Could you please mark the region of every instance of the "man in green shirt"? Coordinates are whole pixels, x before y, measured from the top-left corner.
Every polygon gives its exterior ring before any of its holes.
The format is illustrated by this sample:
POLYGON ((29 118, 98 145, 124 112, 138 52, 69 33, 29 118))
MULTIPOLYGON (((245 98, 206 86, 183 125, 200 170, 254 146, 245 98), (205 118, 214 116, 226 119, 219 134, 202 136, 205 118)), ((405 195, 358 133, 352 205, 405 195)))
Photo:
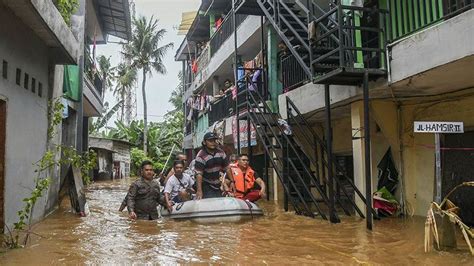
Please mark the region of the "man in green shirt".
POLYGON ((157 207, 160 203, 160 186, 158 181, 153 179, 154 173, 153 166, 150 161, 144 161, 141 165, 141 177, 132 183, 128 191, 127 206, 130 218, 133 219, 153 220, 158 219, 158 214, 157 207))

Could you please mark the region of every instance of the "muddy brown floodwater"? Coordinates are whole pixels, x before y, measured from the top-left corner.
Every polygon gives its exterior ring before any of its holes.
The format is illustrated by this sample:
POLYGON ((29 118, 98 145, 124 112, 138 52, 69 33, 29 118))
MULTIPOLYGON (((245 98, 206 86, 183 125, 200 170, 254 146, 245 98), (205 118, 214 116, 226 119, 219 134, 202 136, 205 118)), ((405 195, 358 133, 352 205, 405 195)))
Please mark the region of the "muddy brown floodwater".
POLYGON ((402 265, 420 263, 424 265, 436 264, 442 265, 457 264, 474 265, 474 257, 469 255, 465 246, 460 246, 460 250, 445 252, 436 251, 426 254, 423 250, 424 219, 387 219, 376 221, 373 233, 366 231, 364 220, 342 217, 342 224, 333 225, 323 220, 306 218, 283 212, 273 204, 268 202, 259 203, 265 211, 265 217, 239 224, 225 224, 199 225, 188 221, 180 222, 164 219, 156 221, 128 221, 126 212, 120 213, 117 210, 126 192, 128 181, 102 182, 92 184, 87 193, 88 201, 91 212, 90 216, 81 218, 68 212, 67 208, 61 208, 42 222, 36 225, 34 231, 44 238, 35 237, 28 247, 10 251, 0 255, 0 265, 100 264, 120 264, 143 263, 162 264, 191 263, 289 264, 395 264, 402 265))

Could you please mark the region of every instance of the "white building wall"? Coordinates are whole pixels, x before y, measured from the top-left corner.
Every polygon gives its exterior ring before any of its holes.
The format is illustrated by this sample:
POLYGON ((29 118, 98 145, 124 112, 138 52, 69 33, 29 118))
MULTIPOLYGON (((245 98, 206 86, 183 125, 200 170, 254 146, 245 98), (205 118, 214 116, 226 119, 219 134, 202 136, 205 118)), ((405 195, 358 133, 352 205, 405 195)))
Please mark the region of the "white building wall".
MULTIPOLYGON (((48 100, 48 50, 44 43, 28 28, 5 8, 0 7, 0 63, 3 59, 8 62, 8 78, 6 79, 0 76, 0 99, 6 101, 7 108, 6 121, 5 182, 5 223, 10 226, 17 221, 17 213, 24 205, 23 198, 30 196, 35 177, 33 164, 41 158, 46 150, 47 140, 47 130, 48 120, 47 116, 48 100), (16 68, 21 69, 20 86, 16 84, 16 68), (25 73, 29 74, 28 89, 24 89, 24 81, 25 73), (32 78, 36 79, 36 93, 32 93, 32 78), (38 96, 39 83, 42 83, 42 97, 38 96)), ((35 206, 34 215, 35 220, 44 215, 47 197, 43 197, 35 206)))
POLYGON ((434 68, 474 54, 474 9, 465 12, 434 26, 412 35, 394 45, 391 52, 392 56, 391 67, 391 82, 394 83, 434 68))

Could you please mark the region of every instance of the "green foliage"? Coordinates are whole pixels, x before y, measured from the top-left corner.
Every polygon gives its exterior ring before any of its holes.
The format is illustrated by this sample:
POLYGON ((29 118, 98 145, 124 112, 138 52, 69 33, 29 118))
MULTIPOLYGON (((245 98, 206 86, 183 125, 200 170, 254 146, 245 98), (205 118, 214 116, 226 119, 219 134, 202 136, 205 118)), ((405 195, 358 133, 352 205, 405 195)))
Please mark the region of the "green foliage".
POLYGON ((89 185, 92 179, 89 174, 91 170, 95 167, 96 163, 97 156, 93 150, 79 154, 75 148, 67 146, 58 146, 57 148, 61 151, 63 155, 60 161, 57 162, 57 165, 70 165, 73 167, 80 169, 84 184, 89 185))
POLYGON ((97 69, 99 75, 102 80, 103 89, 104 93, 108 88, 112 88, 112 83, 115 79, 115 72, 116 68, 111 65, 110 57, 106 57, 103 55, 99 55, 96 59, 98 67, 97 69))
POLYGON ((153 161, 153 160, 145 155, 144 151, 138 148, 132 148, 131 151, 131 166, 132 164, 131 170, 132 174, 137 175, 141 174, 140 173, 140 167, 142 162, 146 160, 153 161))
POLYGON ((133 28, 132 37, 129 44, 123 46, 123 50, 122 52, 126 60, 130 62, 131 67, 135 69, 141 69, 143 74, 142 81, 142 92, 144 113, 143 142, 143 148, 146 155, 148 152, 148 132, 146 90, 146 79, 147 75, 151 75, 153 71, 162 74, 166 74, 166 68, 163 59, 168 51, 173 48, 173 43, 170 43, 160 46, 162 40, 167 30, 158 28, 158 21, 152 16, 148 21, 146 17, 134 18, 133 21, 133 28))
POLYGON ((93 135, 98 135, 100 130, 104 128, 107 124, 108 122, 113 116, 120 108, 123 108, 123 102, 119 101, 109 110, 104 105, 104 110, 102 116, 96 119, 90 124, 89 129, 89 133, 93 135))
MULTIPOLYGON (((155 169, 163 169, 165 163, 174 145, 176 146, 175 153, 179 150, 182 145, 183 137, 183 129, 184 115, 182 111, 182 105, 183 83, 181 81, 170 96, 169 102, 173 105, 174 109, 165 114, 164 122, 152 122, 148 123, 147 141, 149 149, 148 156, 146 156, 142 149, 143 145, 144 124, 144 120, 136 120, 131 122, 129 126, 117 120, 114 128, 110 128, 109 133, 103 133, 103 137, 126 140, 131 143, 134 147, 131 152, 132 162, 132 172, 136 174, 142 161, 146 159, 154 162, 155 169)), ((166 167, 170 167, 171 159, 166 167)), ((182 77, 180 74, 180 81, 182 77)))
POLYGON ((119 102, 123 102, 121 108, 121 112, 119 118, 120 121, 125 122, 125 103, 130 100, 131 94, 135 84, 137 80, 137 70, 131 67, 129 63, 122 62, 115 68, 117 69, 115 78, 116 82, 116 86, 113 92, 113 94, 119 102))
POLYGON ((53 2, 56 7, 60 13, 64 20, 68 26, 71 26, 71 15, 73 15, 77 10, 79 6, 79 1, 77 0, 54 0, 53 2))
POLYGON ((57 98, 52 101, 50 101, 48 105, 48 109, 50 113, 49 118, 49 122, 47 134, 49 139, 53 138, 56 134, 56 127, 61 123, 62 119, 62 112, 64 108, 64 106, 61 101, 61 98, 57 98))
POLYGON ((162 74, 166 74, 166 68, 163 62, 164 57, 168 51, 173 48, 173 43, 169 43, 162 46, 160 44, 167 30, 158 28, 158 20, 152 16, 148 21, 146 17, 142 16, 137 19, 133 18, 133 27, 132 38, 129 44, 123 47, 123 53, 126 59, 131 60, 131 68, 144 69, 146 74, 151 74, 152 70, 162 74))
POLYGON ((51 182, 50 178, 38 178, 35 183, 35 187, 31 193, 30 197, 22 199, 25 203, 25 207, 17 213, 19 217, 19 221, 14 224, 14 230, 23 230, 27 224, 28 221, 32 213, 32 209, 39 198, 41 198, 45 190, 47 190, 51 182))

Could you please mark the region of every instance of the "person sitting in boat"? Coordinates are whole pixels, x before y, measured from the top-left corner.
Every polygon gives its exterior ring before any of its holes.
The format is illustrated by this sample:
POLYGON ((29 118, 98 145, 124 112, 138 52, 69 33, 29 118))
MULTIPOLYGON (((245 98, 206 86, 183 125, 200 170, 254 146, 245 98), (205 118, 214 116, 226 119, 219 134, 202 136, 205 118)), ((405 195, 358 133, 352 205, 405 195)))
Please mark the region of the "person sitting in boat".
MULTIPOLYGON (((175 158, 175 161, 180 161, 184 162, 184 166, 183 173, 185 173, 190 176, 194 179, 195 174, 194 171, 194 159, 191 164, 188 165, 187 155, 183 153, 178 153, 175 158)), ((166 184, 169 178, 174 175, 174 167, 173 167, 166 176, 165 180, 164 178, 163 186, 166 186, 166 184)))
POLYGON ((160 203, 160 186, 158 181, 153 179, 154 175, 153 164, 149 161, 144 161, 141 165, 141 177, 132 183, 127 194, 127 206, 130 219, 138 219, 153 220, 158 219, 158 214, 157 207, 160 203))
POLYGON ((233 180, 235 189, 234 196, 237 198, 254 202, 258 200, 266 195, 266 188, 265 183, 249 165, 249 157, 245 154, 240 154, 237 165, 232 165, 227 172, 227 176, 232 178, 229 180, 233 180), (260 188, 260 190, 256 189, 256 183, 260 188))
POLYGON ((196 197, 197 199, 208 198, 222 197, 220 177, 222 172, 226 171, 229 164, 225 152, 219 148, 217 142, 218 136, 212 132, 207 132, 203 138, 203 146, 196 156, 195 161, 195 167, 197 188, 196 197))
POLYGON ((171 212, 173 204, 187 201, 192 199, 192 196, 195 192, 193 188, 194 180, 187 174, 183 172, 185 162, 176 160, 173 165, 174 175, 171 176, 166 183, 164 191, 165 199, 168 210, 171 212))

